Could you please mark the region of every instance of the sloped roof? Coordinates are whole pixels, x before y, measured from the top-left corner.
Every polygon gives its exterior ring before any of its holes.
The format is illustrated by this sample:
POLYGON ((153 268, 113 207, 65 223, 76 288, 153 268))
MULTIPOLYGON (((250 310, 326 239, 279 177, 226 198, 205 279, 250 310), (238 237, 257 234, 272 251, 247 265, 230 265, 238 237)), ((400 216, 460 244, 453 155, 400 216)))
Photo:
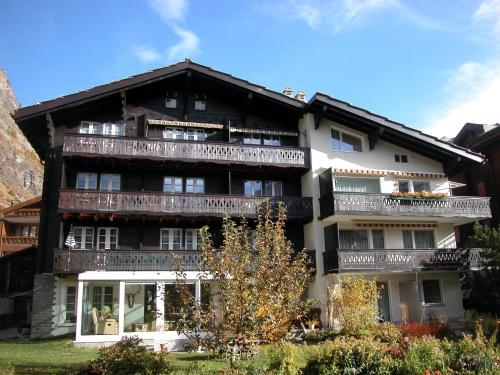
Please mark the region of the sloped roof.
POLYGON ((409 136, 427 144, 435 146, 447 151, 474 161, 479 162, 483 162, 483 157, 481 154, 473 152, 466 148, 458 146, 449 142, 445 141, 416 129, 407 126, 359 107, 354 106, 347 102, 336 99, 324 93, 317 92, 310 100, 308 104, 310 106, 317 102, 327 105, 365 119, 377 124, 384 128, 393 130, 401 134, 409 136))
POLYGON ((4 215, 15 211, 19 209, 25 208, 32 205, 39 204, 41 203, 41 196, 38 196, 22 202, 21 202, 6 208, 0 210, 0 213, 4 214, 4 215))
POLYGON ((23 120, 50 111, 75 104, 85 100, 112 95, 128 89, 144 85, 160 80, 182 74, 188 71, 192 71, 223 81, 227 83, 250 91, 258 95, 261 95, 284 104, 300 109, 305 108, 305 103, 299 100, 242 79, 213 69, 186 59, 186 60, 169 66, 156 69, 90 88, 74 93, 28 106, 19 108, 15 113, 14 118, 17 120, 23 120))

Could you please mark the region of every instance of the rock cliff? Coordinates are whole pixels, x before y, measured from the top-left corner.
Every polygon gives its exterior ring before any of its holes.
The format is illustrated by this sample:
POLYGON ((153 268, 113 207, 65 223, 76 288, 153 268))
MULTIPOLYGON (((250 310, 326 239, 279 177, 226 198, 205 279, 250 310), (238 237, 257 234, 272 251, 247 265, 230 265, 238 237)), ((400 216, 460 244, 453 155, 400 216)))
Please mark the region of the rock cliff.
POLYGON ((4 71, 0 69, 0 209, 9 206, 13 203, 17 203, 34 197, 41 194, 43 174, 43 166, 39 158, 11 116, 11 115, 19 106, 12 88, 4 71))

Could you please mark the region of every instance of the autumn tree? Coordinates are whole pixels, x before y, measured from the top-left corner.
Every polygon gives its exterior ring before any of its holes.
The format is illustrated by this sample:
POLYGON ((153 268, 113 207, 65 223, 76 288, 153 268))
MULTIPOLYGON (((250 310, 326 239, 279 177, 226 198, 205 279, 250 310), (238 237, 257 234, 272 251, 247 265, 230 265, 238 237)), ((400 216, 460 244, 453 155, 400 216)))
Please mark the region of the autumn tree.
POLYGON ((203 272, 201 277, 210 278, 212 305, 204 307, 205 316, 217 316, 217 319, 208 319, 213 325, 207 324, 205 329, 212 338, 217 337, 221 341, 230 336, 251 339, 261 339, 273 341, 283 338, 291 326, 293 321, 299 318, 306 312, 304 295, 310 273, 305 252, 297 253, 285 235, 286 211, 282 205, 268 205, 259 212, 254 239, 252 238, 248 222, 243 218, 238 222, 226 216, 223 221, 223 242, 220 248, 215 247, 207 227, 201 229, 201 245, 203 261, 203 272))

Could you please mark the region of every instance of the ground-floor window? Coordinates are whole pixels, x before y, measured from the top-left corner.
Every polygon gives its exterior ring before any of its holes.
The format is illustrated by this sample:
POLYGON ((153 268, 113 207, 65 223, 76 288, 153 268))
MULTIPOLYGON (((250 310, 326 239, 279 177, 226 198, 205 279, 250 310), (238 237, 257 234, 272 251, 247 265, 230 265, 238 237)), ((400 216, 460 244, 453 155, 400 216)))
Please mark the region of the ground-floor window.
POLYGON ((156 331, 156 319, 159 313, 160 313, 157 308, 157 287, 156 283, 125 283, 125 290, 124 323, 124 332, 152 332, 156 331))
POLYGON ((66 289, 65 307, 64 316, 64 322, 67 323, 75 323, 76 315, 76 286, 68 286, 66 289))
POLYGON ((118 334, 119 286, 119 282, 83 282, 82 309, 82 314, 81 331, 82 335, 114 335, 118 334))
POLYGON ((422 280, 422 286, 424 301, 427 304, 438 304, 442 303, 441 289, 439 280, 433 279, 435 280, 422 280))

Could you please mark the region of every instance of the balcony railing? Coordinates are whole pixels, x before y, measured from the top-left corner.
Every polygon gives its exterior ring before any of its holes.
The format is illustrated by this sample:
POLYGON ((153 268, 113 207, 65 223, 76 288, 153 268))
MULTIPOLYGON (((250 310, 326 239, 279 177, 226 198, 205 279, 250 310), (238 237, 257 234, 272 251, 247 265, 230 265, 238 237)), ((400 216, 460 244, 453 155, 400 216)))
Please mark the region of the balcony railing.
MULTIPOLYGON (((127 251, 115 250, 76 250, 56 249, 54 252, 54 273, 70 273, 74 274, 89 271, 177 271, 179 268, 185 271, 198 271, 202 266, 202 255, 201 251, 188 250, 131 250, 127 251)), ((309 265, 315 269, 316 263, 315 261, 314 250, 307 251, 309 265)))
POLYGON ((18 209, 9 213, 4 216, 8 217, 23 217, 36 216, 40 216, 41 209, 39 208, 30 208, 26 209, 18 209))
POLYGON ((5 245, 10 245, 23 244, 27 245, 36 244, 38 241, 38 237, 28 236, 2 236, 1 239, 1 243, 5 245))
POLYGON ((334 214, 341 215, 372 215, 395 216, 412 216, 445 217, 486 218, 491 217, 490 202, 490 197, 474 197, 452 196, 446 198, 436 199, 396 198, 386 194, 354 193, 333 193, 320 198, 320 205, 321 217, 324 218, 334 214))
POLYGON ((202 162, 200 161, 219 163, 267 165, 282 167, 309 168, 310 162, 310 152, 308 148, 252 145, 245 144, 221 143, 198 141, 173 140, 121 137, 114 137, 94 135, 74 134, 66 134, 64 138, 63 155, 70 155, 104 156, 120 158, 134 158, 183 161, 192 162, 202 162))
POLYGON ((467 251, 463 249, 390 249, 378 250, 380 249, 346 250, 340 249, 335 252, 323 252, 324 270, 325 274, 333 272, 405 272, 435 269, 476 269, 481 267, 482 262, 481 249, 471 249, 467 251))
POLYGON ((74 190, 60 190, 59 203, 59 210, 63 212, 74 212, 138 214, 155 215, 164 214, 210 216, 223 216, 227 213, 232 216, 256 217, 258 208, 265 206, 266 201, 275 202, 282 202, 286 208, 288 217, 293 218, 312 219, 312 199, 303 197, 261 197, 218 195, 184 194, 131 192, 117 192, 74 190))
POLYGON ((185 250, 177 251, 166 250, 148 251, 129 251, 109 250, 105 251, 95 250, 54 250, 54 273, 81 273, 87 271, 176 271, 179 267, 183 270, 187 271, 192 270, 199 270, 202 258, 200 251, 185 250))

